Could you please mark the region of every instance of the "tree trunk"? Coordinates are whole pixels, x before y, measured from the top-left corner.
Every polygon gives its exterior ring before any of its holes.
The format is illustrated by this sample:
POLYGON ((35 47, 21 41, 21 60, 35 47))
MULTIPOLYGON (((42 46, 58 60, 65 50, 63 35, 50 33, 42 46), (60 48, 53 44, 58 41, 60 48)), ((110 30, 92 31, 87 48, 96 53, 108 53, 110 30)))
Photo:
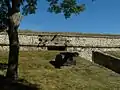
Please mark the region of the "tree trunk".
POLYGON ((8 63, 8 67, 6 75, 7 78, 15 80, 18 78, 18 69, 17 71, 18 67, 18 63, 19 51, 19 43, 18 32, 17 30, 19 26, 21 19, 20 8, 20 4, 21 0, 10 0, 12 1, 8 0, 5 0, 6 3, 8 7, 8 28, 9 44, 9 56, 8 63))
POLYGON ((18 77, 18 69, 17 71, 18 67, 18 63, 19 51, 19 42, 18 33, 17 28, 18 30, 19 25, 15 25, 12 21, 14 21, 12 19, 14 18, 8 20, 9 24, 8 34, 9 38, 9 56, 8 63, 8 67, 6 75, 6 77, 11 79, 16 80, 18 77))

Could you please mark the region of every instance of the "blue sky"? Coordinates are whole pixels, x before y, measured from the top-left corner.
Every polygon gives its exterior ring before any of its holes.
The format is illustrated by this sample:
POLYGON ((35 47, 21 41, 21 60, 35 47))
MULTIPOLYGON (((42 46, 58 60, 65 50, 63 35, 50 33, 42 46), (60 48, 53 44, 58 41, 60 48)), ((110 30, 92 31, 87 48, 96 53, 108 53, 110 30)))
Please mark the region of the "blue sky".
POLYGON ((39 0, 38 6, 38 10, 37 10, 36 14, 27 16, 23 18, 21 25, 20 24, 20 29, 25 29, 37 31, 52 32, 74 32, 91 33, 109 33, 120 34, 120 0, 96 0, 96 2, 95 3, 91 2, 93 0, 79 0, 80 3, 85 3, 86 5, 86 10, 79 15, 77 16, 73 16, 69 19, 66 20, 62 14, 57 15, 47 12, 48 5, 46 1, 47 0, 39 0))

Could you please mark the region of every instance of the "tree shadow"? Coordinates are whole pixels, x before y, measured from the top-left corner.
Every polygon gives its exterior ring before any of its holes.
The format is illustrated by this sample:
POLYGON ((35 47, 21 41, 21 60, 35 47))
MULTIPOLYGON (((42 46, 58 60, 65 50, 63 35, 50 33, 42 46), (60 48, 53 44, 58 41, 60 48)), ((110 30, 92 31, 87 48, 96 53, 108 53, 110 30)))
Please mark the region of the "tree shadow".
MULTIPOLYGON (((40 90, 40 88, 38 88, 38 85, 29 83, 29 82, 23 79, 20 79, 16 81, 12 80, 9 79, 4 76, 0 75, 0 90, 40 90)), ((0 63, 0 70, 4 70, 7 69, 8 65, 4 63, 0 63)))
POLYGON ((36 87, 38 86, 33 84, 26 82, 28 81, 22 80, 14 81, 6 78, 6 77, 0 75, 0 90, 39 90, 41 89, 36 87))

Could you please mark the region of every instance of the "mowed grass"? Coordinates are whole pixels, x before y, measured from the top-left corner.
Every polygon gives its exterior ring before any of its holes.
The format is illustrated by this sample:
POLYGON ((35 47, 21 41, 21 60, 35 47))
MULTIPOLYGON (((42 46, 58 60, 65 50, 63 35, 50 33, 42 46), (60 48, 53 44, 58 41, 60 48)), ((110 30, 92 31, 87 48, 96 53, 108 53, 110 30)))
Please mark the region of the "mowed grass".
MULTIPOLYGON (((19 78, 26 80, 31 83, 34 84, 36 84, 39 89, 40 90, 120 90, 120 75, 117 74, 103 67, 96 64, 90 62, 79 57, 75 59, 77 59, 77 65, 75 66, 68 67, 64 67, 60 69, 56 69, 48 62, 53 59, 54 59, 56 54, 60 52, 52 51, 41 51, 37 52, 37 51, 35 52, 20 52, 19 57, 19 78)), ((7 63, 7 54, 9 53, 1 52, 0 57, 0 63, 7 63)), ((1 72, 1 75, 5 75, 5 71, 3 69, 1 72)))

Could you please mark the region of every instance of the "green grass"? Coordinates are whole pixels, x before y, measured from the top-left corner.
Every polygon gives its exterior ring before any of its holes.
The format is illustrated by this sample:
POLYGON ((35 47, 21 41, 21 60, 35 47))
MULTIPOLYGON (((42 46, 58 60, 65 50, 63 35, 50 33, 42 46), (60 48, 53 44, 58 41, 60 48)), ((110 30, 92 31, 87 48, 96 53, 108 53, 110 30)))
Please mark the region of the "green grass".
POLYGON ((106 51, 108 52, 104 52, 110 54, 119 58, 120 58, 120 51, 106 51))
MULTIPOLYGON (((39 52, 35 51, 37 52, 20 52, 19 69, 19 78, 24 79, 33 84, 37 84, 39 89, 40 90, 120 90, 120 75, 117 74, 103 67, 90 62, 79 57, 77 59, 77 65, 75 66, 68 67, 64 67, 61 69, 55 69, 50 63, 49 65, 49 61, 53 59, 58 52, 54 51, 45 51, 39 52)), ((7 61, 7 53, 3 52, 1 52, 0 57, 0 63, 6 63, 7 61)), ((1 71, 1 75, 5 75, 5 71, 1 71)))

